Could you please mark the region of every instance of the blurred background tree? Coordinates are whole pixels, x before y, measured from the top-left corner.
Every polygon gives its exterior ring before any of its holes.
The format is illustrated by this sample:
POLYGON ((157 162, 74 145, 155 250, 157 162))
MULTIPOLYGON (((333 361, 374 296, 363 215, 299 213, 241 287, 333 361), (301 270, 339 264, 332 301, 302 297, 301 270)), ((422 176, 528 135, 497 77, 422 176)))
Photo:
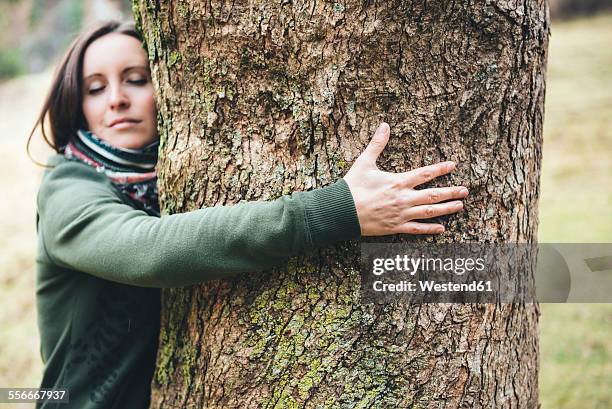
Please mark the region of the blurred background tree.
POLYGON ((612 9, 612 0, 549 0, 552 19, 566 19, 579 16, 593 15, 598 12, 608 9, 612 9))

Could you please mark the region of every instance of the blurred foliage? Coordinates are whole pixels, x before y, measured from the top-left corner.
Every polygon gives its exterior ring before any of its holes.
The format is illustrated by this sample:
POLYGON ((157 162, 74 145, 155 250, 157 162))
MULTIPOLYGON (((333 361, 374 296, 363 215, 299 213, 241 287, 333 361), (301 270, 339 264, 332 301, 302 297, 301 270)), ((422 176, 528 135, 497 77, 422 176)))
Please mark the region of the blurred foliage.
POLYGON ((68 42, 79 32, 82 25, 84 12, 84 4, 82 0, 67 0, 64 6, 65 10, 62 10, 66 13, 64 14, 61 9, 60 15, 65 15, 64 20, 66 31, 69 35, 68 42))
POLYGON ((19 49, 0 49, 0 80, 11 78, 24 73, 25 70, 22 61, 21 53, 19 49))
MULTIPOLYGON (((17 48, 11 47, 6 39, 7 35, 0 31, 1 35, 0 36, 0 81, 22 74, 24 71, 24 67, 22 61, 21 51, 17 48)), ((8 27, 12 16, 12 12, 14 5, 18 0, 9 0, 4 2, 0 2, 0 27, 8 27)))
POLYGON ((37 7, 49 7, 43 17, 39 17, 40 10, 32 6, 30 17, 33 30, 29 38, 22 46, 24 59, 27 63, 28 72, 39 72, 46 68, 57 56, 64 52, 72 39, 81 30, 84 12, 84 4, 82 0, 66 0, 54 1, 52 8, 48 0, 34 0, 37 7))
POLYGON ((15 0, 10 3, 4 3, 0 9, 0 21, 3 27, 9 27, 0 35, 0 79, 6 79, 24 73, 33 73, 42 71, 62 53, 74 36, 81 29, 84 13, 84 2, 80 0, 15 0), (27 15, 22 12, 29 11, 27 15))
MULTIPOLYGON (((96 19, 91 10, 97 10, 101 8, 117 10, 121 16, 132 16, 132 0, 110 0, 101 6, 93 0, 0 0, 0 27, 4 27, 0 34, 0 81, 20 74, 41 72, 56 61, 64 52, 72 40, 80 31, 83 26, 96 19)), ((100 16, 101 19, 109 16, 100 16)))
POLYGON ((31 28, 35 27, 39 23, 43 16, 45 11, 46 11, 49 4, 49 0, 33 0, 30 14, 29 23, 29 27, 31 28))

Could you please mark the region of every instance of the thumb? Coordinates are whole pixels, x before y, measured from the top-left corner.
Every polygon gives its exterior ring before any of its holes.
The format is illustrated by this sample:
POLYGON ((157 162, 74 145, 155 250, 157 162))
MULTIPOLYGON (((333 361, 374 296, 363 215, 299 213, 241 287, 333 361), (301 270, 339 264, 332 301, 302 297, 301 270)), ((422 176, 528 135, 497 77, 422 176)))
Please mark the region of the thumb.
POLYGON ((365 159, 374 164, 386 146, 388 142, 390 133, 390 129, 387 123, 384 122, 380 124, 370 142, 364 151, 361 156, 365 159))

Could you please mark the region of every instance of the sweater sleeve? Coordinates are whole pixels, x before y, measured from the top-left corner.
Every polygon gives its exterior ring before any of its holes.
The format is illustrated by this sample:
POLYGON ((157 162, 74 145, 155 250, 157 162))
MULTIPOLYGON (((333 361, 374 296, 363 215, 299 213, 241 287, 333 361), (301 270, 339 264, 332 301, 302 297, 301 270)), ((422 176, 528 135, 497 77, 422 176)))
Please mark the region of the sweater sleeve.
POLYGON ((58 266, 88 273, 106 279, 126 284, 150 287, 176 287, 228 276, 233 273, 259 271, 283 264, 289 257, 313 248, 359 237, 360 229, 352 196, 346 182, 342 179, 329 186, 307 192, 299 192, 271 201, 248 202, 231 206, 217 206, 180 214, 153 217, 124 203, 121 195, 104 175, 84 165, 73 162, 63 162, 45 176, 38 195, 39 232, 48 259, 58 266))

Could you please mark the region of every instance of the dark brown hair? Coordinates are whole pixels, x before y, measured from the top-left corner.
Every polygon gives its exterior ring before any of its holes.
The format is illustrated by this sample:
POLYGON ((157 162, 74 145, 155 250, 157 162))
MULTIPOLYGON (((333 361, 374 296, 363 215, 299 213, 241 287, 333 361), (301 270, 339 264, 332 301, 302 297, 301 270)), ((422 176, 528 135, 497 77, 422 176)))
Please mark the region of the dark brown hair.
POLYGON ((84 54, 91 43, 102 36, 112 33, 118 33, 128 35, 142 41, 142 37, 137 31, 133 22, 108 21, 99 23, 79 35, 72 43, 63 58, 54 75, 51 86, 40 113, 29 136, 26 149, 29 157, 36 163, 43 166, 30 156, 30 142, 35 131, 40 126, 43 137, 47 144, 57 152, 61 152, 77 129, 88 129, 82 109, 82 74, 84 54), (50 135, 47 134, 44 121, 48 117, 50 128, 50 135))

